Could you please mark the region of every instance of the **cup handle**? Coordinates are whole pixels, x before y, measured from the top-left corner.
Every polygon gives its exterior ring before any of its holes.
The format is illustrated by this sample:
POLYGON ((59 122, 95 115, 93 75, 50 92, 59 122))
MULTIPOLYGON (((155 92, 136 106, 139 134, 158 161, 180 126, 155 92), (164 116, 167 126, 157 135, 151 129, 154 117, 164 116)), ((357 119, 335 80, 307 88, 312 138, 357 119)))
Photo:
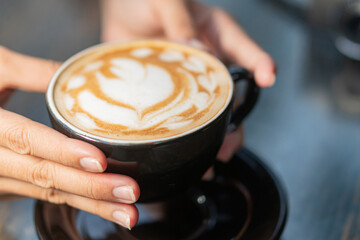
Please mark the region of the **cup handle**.
POLYGON ((259 95, 260 89, 257 85, 252 74, 247 70, 240 67, 236 66, 228 69, 230 73, 235 84, 244 80, 247 84, 243 102, 233 111, 232 115, 228 129, 229 132, 233 131, 240 125, 243 120, 251 111, 255 105, 257 101, 259 95))

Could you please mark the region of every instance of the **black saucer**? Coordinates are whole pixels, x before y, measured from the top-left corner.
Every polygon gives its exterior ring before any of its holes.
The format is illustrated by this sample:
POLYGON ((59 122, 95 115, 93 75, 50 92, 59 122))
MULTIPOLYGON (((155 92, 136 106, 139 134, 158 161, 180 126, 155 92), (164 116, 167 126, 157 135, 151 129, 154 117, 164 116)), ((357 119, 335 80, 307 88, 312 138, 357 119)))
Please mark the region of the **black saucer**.
POLYGON ((79 211, 64 205, 56 205, 45 202, 38 201, 35 210, 35 221, 38 235, 41 240, 56 239, 93 239, 160 240, 165 239, 170 240, 190 240, 194 239, 211 240, 249 239, 266 240, 278 239, 285 225, 287 214, 287 205, 285 193, 281 185, 269 168, 252 153, 245 149, 240 152, 228 163, 215 163, 215 178, 211 181, 203 181, 165 202, 150 204, 138 204, 140 215, 139 223, 130 231, 110 222, 85 212, 79 211))

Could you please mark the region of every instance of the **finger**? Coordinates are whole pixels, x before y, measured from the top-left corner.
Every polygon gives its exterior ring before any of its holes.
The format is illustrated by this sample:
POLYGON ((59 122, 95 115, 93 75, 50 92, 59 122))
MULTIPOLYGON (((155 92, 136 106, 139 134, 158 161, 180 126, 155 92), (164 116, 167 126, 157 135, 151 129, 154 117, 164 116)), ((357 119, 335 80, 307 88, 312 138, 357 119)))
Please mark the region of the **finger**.
POLYGON ((15 90, 8 89, 6 89, 2 91, 0 89, 0 107, 4 105, 8 100, 14 91, 15 90))
POLYGON ((50 160, 69 166, 82 169, 93 172, 102 172, 106 169, 107 163, 105 156, 101 150, 90 144, 77 140, 69 138, 62 134, 46 126, 28 119, 15 113, 12 113, 3 109, 0 109, 0 145, 8 148, 17 153, 25 155, 27 154, 50 160))
POLYGON ((193 23, 191 14, 187 5, 188 1, 184 0, 170 0, 172 1, 164 0, 154 0, 156 12, 157 12, 161 22, 164 29, 165 35, 171 40, 182 42, 186 43, 197 37, 197 32, 193 23))
POLYGON ((235 131, 230 133, 226 135, 221 147, 216 158, 222 161, 229 161, 235 153, 236 152, 240 149, 243 143, 243 131, 242 127, 238 127, 235 131))
MULTIPOLYGON (((229 161, 235 153, 235 152, 239 150, 243 144, 243 130, 241 126, 240 126, 233 132, 226 135, 223 143, 218 153, 217 158, 219 160, 225 162, 229 161)), ((215 173, 214 171, 214 167, 210 167, 203 176, 202 179, 205 180, 209 180, 213 179, 215 173)))
POLYGON ((60 65, 60 63, 24 55, 15 52, 0 46, 0 89, 9 88, 21 89, 31 91, 37 91, 44 92, 46 89, 51 78, 57 69, 60 65))
POLYGON ((205 173, 202 177, 202 180, 207 181, 211 180, 215 177, 215 173, 214 166, 211 166, 205 173))
POLYGON ((15 153, 10 150, 0 147, 0 175, 16 179, 34 184, 34 185, 49 189, 56 189, 94 199, 127 203, 134 203, 138 198, 140 194, 140 190, 136 181, 128 176, 106 173, 91 173, 72 168, 53 162, 28 155, 20 155, 15 153))
MULTIPOLYGON (((261 87, 269 87, 275 83, 276 65, 270 56, 265 52, 252 40, 248 36, 230 15, 221 9, 212 9, 208 15, 208 19, 202 20, 202 28, 208 40, 213 46, 216 49, 218 49, 220 55, 222 55, 227 59, 248 69, 254 73, 257 84, 261 87)), ((196 11, 201 11, 202 7, 202 4, 197 4, 196 11)))
POLYGON ((38 199, 50 202, 56 204, 66 204, 73 207, 99 216, 103 218, 117 223, 129 229, 135 225, 138 219, 138 212, 135 206, 133 205, 118 203, 108 202, 86 198, 58 190, 54 189, 45 189, 32 184, 9 178, 0 177, 0 191, 38 199))
POLYGON ((271 57, 260 48, 254 41, 250 39, 247 35, 233 19, 225 12, 221 10, 217 10, 213 12, 215 20, 219 22, 217 23, 225 27, 220 29, 219 35, 220 39, 219 43, 227 57, 234 61, 238 64, 247 68, 254 73, 256 81, 260 87, 267 87, 273 85, 275 81, 275 77, 276 67, 274 62, 271 57))

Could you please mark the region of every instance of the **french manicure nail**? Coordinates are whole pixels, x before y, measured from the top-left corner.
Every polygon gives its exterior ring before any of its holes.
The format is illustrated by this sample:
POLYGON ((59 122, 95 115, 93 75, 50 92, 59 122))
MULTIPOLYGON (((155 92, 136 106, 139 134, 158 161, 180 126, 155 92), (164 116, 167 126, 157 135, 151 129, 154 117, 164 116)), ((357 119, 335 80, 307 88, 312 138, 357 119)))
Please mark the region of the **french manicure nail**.
POLYGON ((101 165, 98 160, 92 158, 86 157, 81 159, 80 160, 80 164, 85 170, 93 172, 103 172, 104 170, 102 166, 101 165))
POLYGON ((130 216, 127 214, 121 211, 114 211, 112 215, 116 222, 130 230, 131 230, 130 223, 130 216))
POLYGON ((132 203, 136 201, 136 200, 133 189, 131 187, 127 186, 122 186, 113 189, 113 195, 118 199, 124 202, 128 203, 132 203))

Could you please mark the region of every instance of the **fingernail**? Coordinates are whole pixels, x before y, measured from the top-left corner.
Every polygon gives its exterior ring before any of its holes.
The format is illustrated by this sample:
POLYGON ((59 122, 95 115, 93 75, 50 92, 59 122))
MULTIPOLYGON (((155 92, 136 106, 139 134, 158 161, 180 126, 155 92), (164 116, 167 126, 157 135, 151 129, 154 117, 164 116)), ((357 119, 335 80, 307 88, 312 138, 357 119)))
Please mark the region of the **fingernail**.
POLYGON ((276 75, 274 74, 269 82, 270 82, 269 87, 271 87, 275 84, 276 80, 276 75))
POLYGON ((112 215, 113 217, 116 221, 117 222, 121 225, 125 227, 130 230, 131 230, 130 223, 130 216, 127 214, 121 211, 114 211, 112 215))
POLYGON ((192 47, 202 50, 207 51, 209 50, 207 46, 202 43, 202 42, 197 39, 192 39, 188 41, 187 40, 187 44, 192 47))
POLYGON ((81 159, 80 160, 80 165, 86 170, 92 172, 103 172, 104 170, 102 166, 101 165, 98 160, 92 158, 86 157, 81 159))
POLYGON ((271 87, 275 84, 276 76, 274 73, 262 72, 255 75, 256 80, 260 87, 271 87))
POLYGON ((133 189, 131 187, 127 186, 121 186, 123 187, 118 187, 113 189, 113 195, 119 200, 125 203, 134 203, 136 200, 133 189))

